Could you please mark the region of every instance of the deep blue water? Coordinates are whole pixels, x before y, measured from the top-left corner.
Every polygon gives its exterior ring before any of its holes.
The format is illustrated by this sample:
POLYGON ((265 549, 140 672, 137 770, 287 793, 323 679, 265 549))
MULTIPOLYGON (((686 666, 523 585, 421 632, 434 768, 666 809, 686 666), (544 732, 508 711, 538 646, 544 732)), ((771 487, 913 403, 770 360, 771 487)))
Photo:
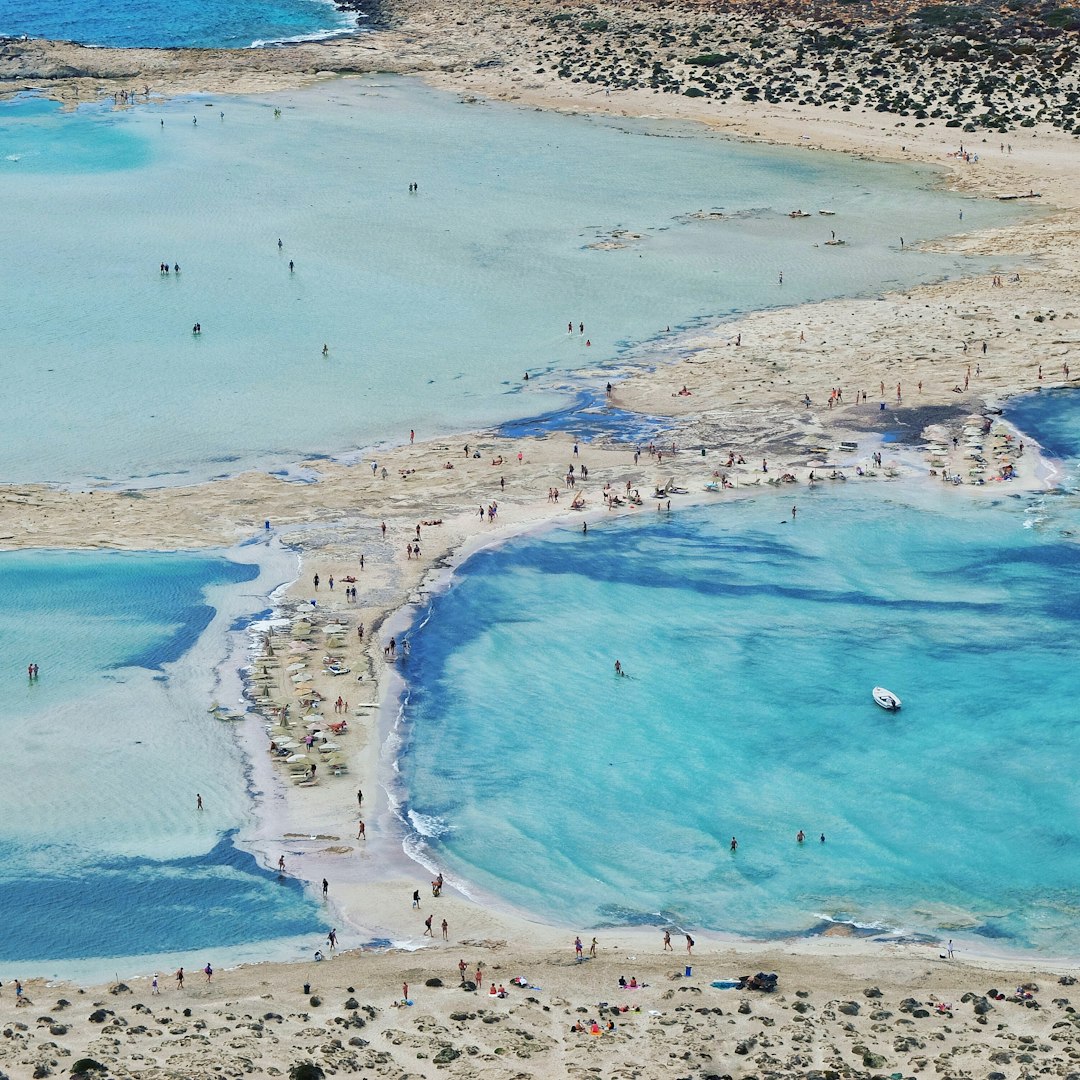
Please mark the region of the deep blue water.
POLYGON ((0 878, 0 908, 4 913, 0 958, 5 961, 58 960, 216 950, 260 941, 307 934, 318 935, 322 925, 300 882, 260 868, 252 856, 235 848, 232 835, 224 835, 208 853, 179 859, 113 858, 75 869, 67 865, 67 850, 52 851, 0 842, 0 860, 8 867, 24 867, 23 875, 15 876, 8 869, 0 878))
POLYGON ((105 4, 92 0, 1 0, 0 5, 0 35, 42 37, 57 40, 71 40, 90 45, 125 47, 199 47, 244 48, 253 44, 322 37, 357 27, 356 19, 336 9, 328 0, 146 0, 140 3, 105 4))
POLYGON ((1005 409, 1005 416, 1020 429, 1031 434, 1048 451, 1055 456, 1064 459, 1080 459, 1080 394, 1074 389, 1051 389, 1010 399, 1005 409))

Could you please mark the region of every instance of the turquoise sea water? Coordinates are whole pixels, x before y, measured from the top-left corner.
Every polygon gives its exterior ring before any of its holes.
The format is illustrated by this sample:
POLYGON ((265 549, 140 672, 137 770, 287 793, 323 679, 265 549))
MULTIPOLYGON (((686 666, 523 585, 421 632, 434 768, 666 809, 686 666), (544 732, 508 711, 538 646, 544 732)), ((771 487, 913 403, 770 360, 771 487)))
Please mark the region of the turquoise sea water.
POLYGON ((557 531, 473 557, 413 633, 401 765, 406 816, 425 855, 469 884, 573 926, 662 922, 756 936, 810 932, 827 919, 913 934, 946 934, 1000 947, 1076 955, 1080 845, 1073 827, 1080 805, 1072 654, 1080 608, 1080 513, 1070 497, 1003 497, 983 503, 954 491, 919 493, 894 484, 790 493, 666 514, 557 531), (901 694, 902 712, 885 714, 869 696, 878 683, 901 694), (618 658, 631 678, 614 676, 618 658))
POLYGON ((17 424, 0 430, 0 479, 79 483, 91 478, 150 483, 207 476, 401 440, 411 428, 421 437, 483 427, 560 408, 589 371, 600 381, 625 364, 678 356, 678 330, 740 311, 901 286, 974 267, 963 259, 899 249, 899 243, 1004 222, 1018 210, 932 191, 934 174, 807 152, 737 145, 699 127, 551 114, 496 104, 469 104, 401 78, 341 80, 299 93, 248 99, 193 99, 123 111, 88 106, 69 114, 27 98, 0 106, 0 178, 5 194, 5 256, 0 262, 0 294, 17 298, 2 314, 0 368, 17 424), (837 216, 790 220, 794 207, 834 209, 837 216), (822 246, 833 228, 850 243, 841 249, 822 246), (181 275, 159 273, 162 262, 181 265, 181 275))
POLYGON ((224 950, 321 933, 322 917, 297 882, 277 879, 235 846, 232 838, 251 812, 244 765, 228 726, 208 715, 212 663, 219 663, 222 633, 213 629, 232 602, 253 611, 256 601, 241 594, 254 585, 258 568, 219 557, 152 554, 25 552, 0 554, 0 701, 0 734, 5 756, 0 797, 0 964, 31 962, 36 971, 104 956, 188 957, 187 962, 226 959, 224 950), (36 682, 26 677, 29 663, 40 665, 36 682), (195 811, 196 792, 204 797, 205 811, 195 811))
POLYGON ((1077 395, 1073 390, 1050 390, 1016 397, 1007 403, 1004 415, 1019 428, 1034 435, 1046 452, 1060 461, 1064 470, 1060 480, 1063 486, 1074 491, 1080 486, 1080 407, 1076 405, 1077 395))
POLYGON ((198 47, 243 48, 251 45, 325 37, 356 29, 357 19, 339 10, 328 0, 152 0, 137 4, 104 4, 91 0, 0 0, 0 36, 25 36, 77 41, 87 45, 130 47, 198 47))

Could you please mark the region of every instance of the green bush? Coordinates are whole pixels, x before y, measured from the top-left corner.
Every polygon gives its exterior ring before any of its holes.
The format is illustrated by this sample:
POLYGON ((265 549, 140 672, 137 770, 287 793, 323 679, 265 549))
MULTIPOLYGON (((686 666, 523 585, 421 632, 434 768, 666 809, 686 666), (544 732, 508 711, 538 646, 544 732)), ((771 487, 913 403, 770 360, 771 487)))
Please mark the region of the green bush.
POLYGON ((982 15, 978 8, 961 5, 943 4, 932 4, 919 10, 916 15, 920 22, 927 26, 948 28, 972 23, 976 24, 982 21, 982 15))
POLYGON ((708 53, 688 58, 685 62, 690 65, 709 67, 719 66, 730 62, 736 59, 735 54, 729 53, 708 53))
POLYGON ((325 1074, 322 1068, 310 1062, 304 1062, 293 1066, 290 1070, 289 1074, 290 1080, 324 1080, 325 1074))

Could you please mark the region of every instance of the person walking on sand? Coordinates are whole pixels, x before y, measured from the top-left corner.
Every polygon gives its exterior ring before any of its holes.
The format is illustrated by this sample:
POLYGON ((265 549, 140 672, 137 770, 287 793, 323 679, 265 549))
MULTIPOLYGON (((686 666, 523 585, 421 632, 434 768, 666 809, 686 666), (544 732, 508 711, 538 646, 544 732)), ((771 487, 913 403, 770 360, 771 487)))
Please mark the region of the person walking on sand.
POLYGON ((663 937, 663 951, 673 951, 673 947, 671 941, 671 936, 670 931, 666 930, 665 929, 663 937))
POLYGON ((459 961, 458 968, 462 984, 466 981, 467 965, 463 958, 459 961))
POLYGON ((425 921, 425 930, 422 936, 426 936, 433 937, 432 927, 433 915, 429 915, 425 921))
POLYGON ((692 955, 692 950, 695 944, 694 939, 688 934, 685 935, 686 941, 686 948, 688 955, 692 955))
POLYGON ((576 959, 579 963, 583 961, 583 944, 579 935, 575 940, 574 947, 576 959))
POLYGON ((954 959, 954 951, 953 942, 950 938, 947 943, 946 950, 946 954, 948 959, 954 959))
POLYGON ((197 811, 203 811, 203 802, 201 794, 197 792, 196 799, 197 811))
POLYGON ((417 889, 415 889, 412 898, 412 905, 414 909, 420 909, 420 891, 417 889))
POLYGON ((358 831, 357 838, 358 840, 362 839, 366 840, 366 827, 364 821, 361 819, 358 823, 358 831))
POLYGON ((175 977, 177 985, 177 990, 182 990, 184 986, 184 968, 180 967, 175 973, 175 977))
POLYGON ((337 933, 336 928, 333 928, 328 932, 327 943, 331 951, 336 951, 337 933))
POLYGON ((208 984, 211 982, 213 974, 213 969, 211 964, 212 963, 208 962, 203 970, 206 976, 206 980, 208 984))
POLYGON ((409 990, 407 981, 404 981, 402 985, 403 1001, 409 1001, 409 990))
POLYGON ((589 953, 590 957, 596 959, 597 953, 598 939, 594 936, 591 941, 589 953))
POLYGON ((279 856, 278 865, 278 872, 284 874, 286 870, 286 864, 284 855, 283 854, 279 856))
POLYGON ((158 973, 154 973, 151 984, 151 991, 152 995, 156 995, 160 994, 158 981, 159 977, 158 973))
POLYGON ((322 882, 322 894, 324 901, 328 896, 328 890, 329 884, 327 879, 323 877, 322 882))
POLYGON ((442 937, 444 941, 448 941, 448 921, 444 918, 441 924, 442 937))
POLYGON ((357 794, 358 806, 362 807, 363 801, 363 794, 362 789, 358 789, 357 794))

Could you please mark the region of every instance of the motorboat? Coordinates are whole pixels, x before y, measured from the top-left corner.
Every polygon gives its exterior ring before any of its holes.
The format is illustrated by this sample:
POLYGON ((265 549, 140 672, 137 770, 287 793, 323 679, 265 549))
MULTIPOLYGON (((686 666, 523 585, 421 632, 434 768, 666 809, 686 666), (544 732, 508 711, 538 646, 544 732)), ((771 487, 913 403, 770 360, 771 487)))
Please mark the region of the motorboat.
POLYGON ((873 688, 872 693, 873 699, 879 706, 888 711, 898 711, 901 707, 902 703, 899 697, 891 691, 883 687, 878 686, 873 688))

